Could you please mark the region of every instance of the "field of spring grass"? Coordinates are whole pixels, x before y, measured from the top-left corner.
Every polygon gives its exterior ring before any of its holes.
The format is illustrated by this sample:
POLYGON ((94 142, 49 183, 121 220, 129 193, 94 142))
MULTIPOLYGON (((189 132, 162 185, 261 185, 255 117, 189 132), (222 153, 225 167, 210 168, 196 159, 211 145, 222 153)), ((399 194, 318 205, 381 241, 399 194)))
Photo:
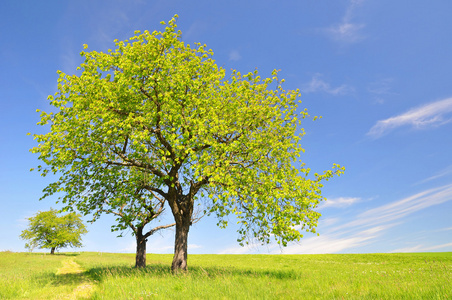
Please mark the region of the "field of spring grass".
POLYGON ((148 267, 144 269, 134 269, 134 254, 96 253, 62 253, 54 255, 39 253, 22 253, 0 252, 0 299, 260 299, 452 299, 452 253, 371 254, 303 255, 189 255, 189 272, 174 276, 170 271, 172 255, 147 254, 148 267))

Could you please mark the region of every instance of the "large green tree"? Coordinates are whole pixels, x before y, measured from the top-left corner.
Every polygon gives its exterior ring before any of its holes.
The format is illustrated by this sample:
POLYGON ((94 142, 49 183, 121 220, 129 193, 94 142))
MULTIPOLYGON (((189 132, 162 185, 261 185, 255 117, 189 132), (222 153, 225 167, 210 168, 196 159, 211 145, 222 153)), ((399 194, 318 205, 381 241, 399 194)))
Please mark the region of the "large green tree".
POLYGON ((29 224, 27 229, 23 231, 20 236, 21 238, 29 241, 24 247, 32 249, 36 247, 41 248, 47 248, 51 249, 51 254, 54 254, 55 250, 59 248, 74 247, 82 247, 81 236, 87 232, 86 228, 81 219, 81 215, 72 212, 64 215, 59 215, 57 210, 51 209, 50 211, 38 212, 35 216, 28 218, 29 224))
POLYGON ((87 211, 95 209, 79 199, 81 192, 88 191, 84 197, 89 197, 113 182, 130 182, 119 186, 129 196, 138 186, 131 179, 137 171, 143 188, 163 200, 169 206, 175 222, 175 242, 172 271, 187 269, 188 235, 195 207, 202 203, 207 210, 218 217, 220 226, 227 226, 226 215, 235 214, 241 227, 239 241, 242 245, 252 240, 267 243, 274 239, 283 245, 302 237, 305 230, 314 232, 320 214, 314 210, 323 198, 321 194, 322 182, 344 170, 337 165, 321 174, 310 174, 310 170, 301 162, 300 156, 304 151, 299 142, 305 131, 300 127, 302 119, 308 116, 307 111, 298 109, 299 90, 285 91, 275 71, 270 78, 261 78, 256 71, 245 75, 234 71, 226 78, 224 69, 217 66, 212 58, 213 52, 199 43, 193 47, 183 42, 173 17, 162 32, 136 32, 134 37, 124 41, 115 40, 116 48, 107 52, 85 51, 80 54, 85 58, 78 75, 69 75, 59 71, 58 92, 49 98, 50 104, 56 108, 56 113, 41 112, 40 126, 50 124, 50 132, 35 136, 40 145, 32 149, 46 165, 37 167, 43 176, 50 172, 61 174, 60 178, 45 189, 44 197, 59 191, 65 192, 61 200, 69 205, 86 206, 87 211))

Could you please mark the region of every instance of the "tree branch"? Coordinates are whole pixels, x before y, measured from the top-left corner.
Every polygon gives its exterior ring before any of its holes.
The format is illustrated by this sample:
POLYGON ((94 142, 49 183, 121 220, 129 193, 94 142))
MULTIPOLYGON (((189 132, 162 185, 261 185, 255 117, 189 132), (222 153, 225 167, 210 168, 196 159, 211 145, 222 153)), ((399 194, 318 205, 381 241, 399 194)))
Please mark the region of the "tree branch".
POLYGON ((124 162, 120 162, 106 161, 107 165, 113 165, 130 167, 134 166, 145 170, 149 170, 151 173, 161 178, 165 177, 166 175, 160 171, 160 170, 151 165, 142 163, 134 160, 129 159, 125 154, 115 151, 113 152, 120 157, 124 162))
POLYGON ((176 223, 171 223, 173 224, 164 225, 156 227, 151 230, 144 235, 142 236, 145 238, 146 238, 150 236, 156 232, 160 230, 172 227, 176 225, 176 223))
POLYGON ((160 189, 156 188, 153 187, 148 185, 144 185, 143 188, 147 190, 153 194, 155 198, 156 197, 160 202, 164 201, 163 202, 165 201, 156 196, 153 192, 155 192, 161 195, 161 196, 165 198, 169 195, 168 194, 164 192, 160 189))

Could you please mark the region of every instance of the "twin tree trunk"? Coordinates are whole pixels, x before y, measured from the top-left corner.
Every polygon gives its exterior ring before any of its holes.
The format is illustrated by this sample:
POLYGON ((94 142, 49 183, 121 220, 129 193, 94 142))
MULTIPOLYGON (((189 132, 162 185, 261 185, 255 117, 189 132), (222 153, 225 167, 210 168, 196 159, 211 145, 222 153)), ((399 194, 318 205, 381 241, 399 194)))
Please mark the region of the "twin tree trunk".
MULTIPOLYGON (((174 255, 171 269, 173 272, 177 272, 181 270, 186 271, 187 269, 187 261, 188 235, 189 229, 191 225, 191 214, 187 214, 187 216, 181 216, 181 218, 177 218, 182 222, 176 222, 176 229, 175 242, 174 255)), ((137 227, 136 238, 136 261, 135 268, 142 268, 146 267, 146 244, 147 240, 143 234, 143 227, 137 227)), ((52 253, 53 255, 54 248, 52 248, 52 253)))
MULTIPOLYGON (((184 221, 180 223, 176 222, 176 229, 175 242, 174 255, 171 269, 173 272, 177 272, 180 270, 187 271, 187 258, 188 238, 188 234, 191 223, 191 217, 188 218, 184 218, 184 221)), ((142 232, 143 228, 138 228, 136 235, 136 261, 135 268, 142 268, 146 267, 146 245, 147 239, 143 236, 142 232)), ((52 253, 53 255, 54 248, 52 248, 52 253)))

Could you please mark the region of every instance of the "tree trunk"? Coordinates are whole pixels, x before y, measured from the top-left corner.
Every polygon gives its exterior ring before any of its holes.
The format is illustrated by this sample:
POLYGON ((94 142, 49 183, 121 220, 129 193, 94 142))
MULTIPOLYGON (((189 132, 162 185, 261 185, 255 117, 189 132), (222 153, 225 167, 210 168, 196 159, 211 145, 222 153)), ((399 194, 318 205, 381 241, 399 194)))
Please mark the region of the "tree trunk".
POLYGON ((52 247, 51 249, 51 253, 49 254, 54 255, 56 247, 52 247))
POLYGON ((176 222, 175 246, 174 251, 174 255, 171 268, 173 273, 177 273, 180 271, 187 271, 187 254, 188 238, 188 234, 190 226, 190 217, 186 218, 182 218, 182 222, 176 222))
POLYGON ((143 227, 139 227, 137 228, 136 237, 136 244, 137 242, 136 251, 136 263, 135 267, 138 268, 142 268, 146 267, 146 245, 147 239, 143 236, 142 231, 143 231, 143 227))

